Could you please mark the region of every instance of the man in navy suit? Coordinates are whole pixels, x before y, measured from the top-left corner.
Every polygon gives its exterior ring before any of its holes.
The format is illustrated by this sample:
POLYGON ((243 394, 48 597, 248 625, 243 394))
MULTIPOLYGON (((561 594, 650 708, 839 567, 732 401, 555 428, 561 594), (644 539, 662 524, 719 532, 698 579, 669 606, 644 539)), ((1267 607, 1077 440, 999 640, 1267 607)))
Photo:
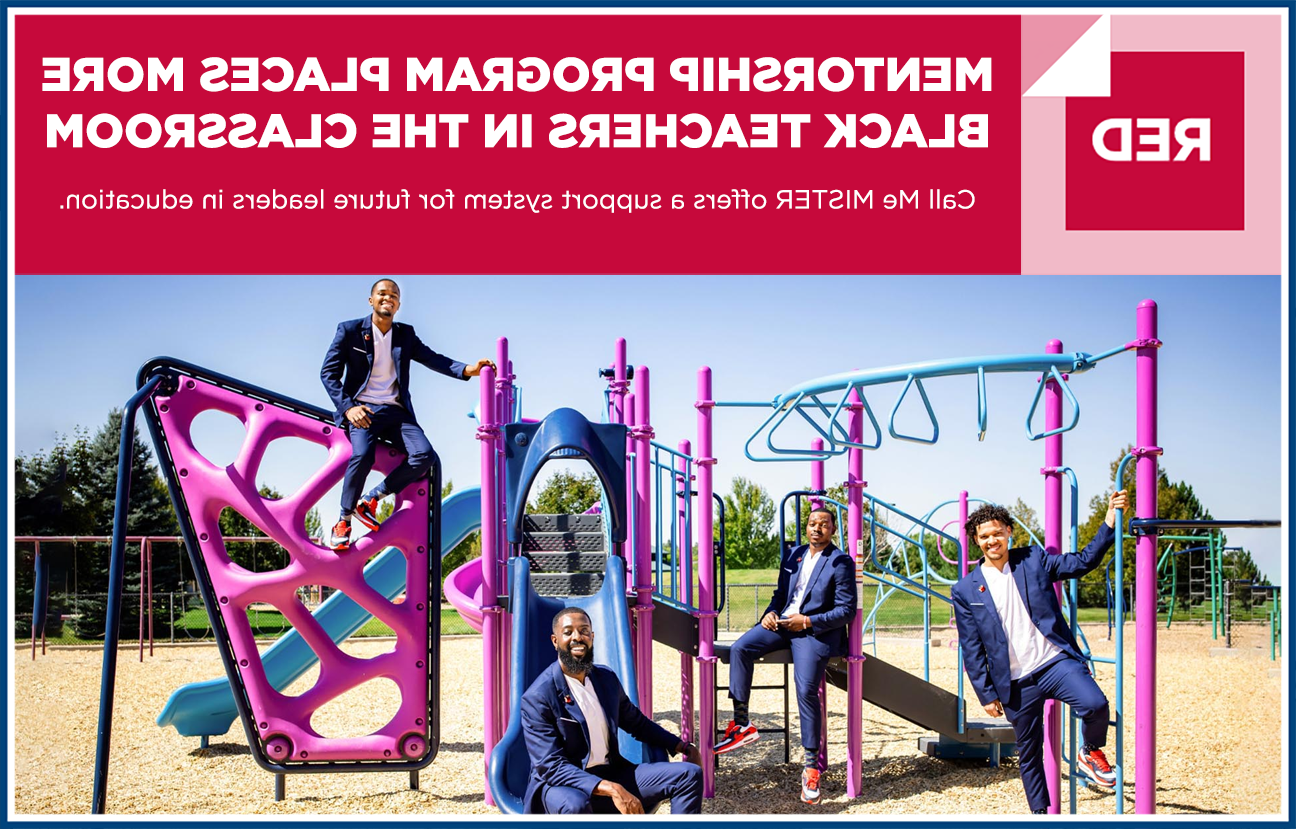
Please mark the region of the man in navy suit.
POLYGON ((1113 541, 1116 510, 1127 508, 1127 493, 1123 490, 1111 494, 1106 519, 1091 542, 1077 555, 1049 555, 1038 546, 1010 549, 1014 521, 1003 507, 988 504, 971 513, 964 527, 983 552, 983 563, 952 587, 952 600, 966 672, 985 711, 992 717, 1006 716, 1014 728, 1022 780, 1032 813, 1046 813, 1049 799, 1043 766, 1044 704, 1049 699, 1065 702, 1083 722, 1083 744, 1076 764, 1096 785, 1115 787, 1116 777, 1102 751, 1109 724, 1109 703, 1091 675, 1079 647, 1062 614, 1054 588, 1055 581, 1078 578, 1099 566, 1113 541))
POLYGON ((673 814, 700 814, 702 791, 700 757, 696 746, 681 741, 645 716, 628 698, 615 672, 594 664, 594 633, 588 616, 582 609, 567 607, 555 615, 551 639, 559 660, 542 672, 521 699, 522 729, 532 768, 523 801, 525 813, 557 814, 594 813, 642 814, 669 797, 673 814), (645 744, 685 756, 688 762, 658 762, 635 765, 623 759, 618 748, 618 728, 645 744))
POLYGON ((352 513, 370 530, 378 529, 377 503, 428 473, 434 458, 432 447, 416 420, 408 391, 411 361, 416 361, 439 373, 462 380, 478 375, 484 366, 494 366, 490 360, 480 360, 470 367, 434 352, 419 339, 411 326, 393 321, 400 304, 400 288, 392 279, 382 279, 373 284, 369 298, 371 316, 340 323, 321 368, 321 379, 335 407, 335 423, 347 429, 353 452, 343 480, 340 519, 333 529, 328 545, 339 551, 349 548, 352 513), (384 438, 404 447, 406 457, 386 479, 361 498, 359 493, 373 464, 378 442, 384 438))
POLYGON ((847 626, 856 613, 857 593, 854 562, 849 554, 833 545, 831 540, 837 528, 833 511, 815 508, 809 515, 806 531, 807 543, 791 550, 781 564, 777 587, 759 625, 746 632, 732 647, 729 694, 733 701, 734 717, 714 751, 721 755, 759 739, 759 731, 750 723, 749 706, 754 661, 769 652, 791 648, 804 754, 801 801, 815 805, 820 799, 819 747, 821 731, 819 690, 829 659, 847 653, 847 626))

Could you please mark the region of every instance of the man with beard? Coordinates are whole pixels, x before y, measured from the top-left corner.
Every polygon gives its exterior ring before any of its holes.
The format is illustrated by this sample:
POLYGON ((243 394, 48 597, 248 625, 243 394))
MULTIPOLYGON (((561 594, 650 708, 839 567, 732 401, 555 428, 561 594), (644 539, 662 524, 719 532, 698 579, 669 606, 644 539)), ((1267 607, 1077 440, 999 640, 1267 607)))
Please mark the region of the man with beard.
POLYGON ((559 659, 538 677, 521 699, 522 728, 532 768, 523 801, 525 813, 554 814, 597 813, 643 814, 669 798, 673 814, 700 814, 702 788, 700 757, 697 747, 674 736, 645 716, 628 698, 615 672, 594 664, 594 634, 589 616, 579 608, 567 607, 554 616, 551 638, 559 659), (688 762, 658 762, 633 765, 619 754, 617 735, 619 728, 646 745, 683 755, 688 762))
POLYGON ((340 323, 321 369, 321 379, 335 407, 335 423, 347 430, 353 452, 343 480, 340 519, 333 528, 327 545, 339 552, 349 548, 353 512, 370 531, 378 529, 378 502, 429 473, 434 457, 432 446, 416 420, 408 391, 411 361, 416 361, 441 374, 466 381, 494 362, 483 359, 469 367, 433 351, 420 340, 411 326, 393 321, 400 304, 400 289, 394 280, 382 279, 374 283, 368 300, 372 310, 370 316, 340 323), (390 475, 361 498, 360 491, 373 465, 379 440, 388 440, 404 448, 406 457, 390 475))

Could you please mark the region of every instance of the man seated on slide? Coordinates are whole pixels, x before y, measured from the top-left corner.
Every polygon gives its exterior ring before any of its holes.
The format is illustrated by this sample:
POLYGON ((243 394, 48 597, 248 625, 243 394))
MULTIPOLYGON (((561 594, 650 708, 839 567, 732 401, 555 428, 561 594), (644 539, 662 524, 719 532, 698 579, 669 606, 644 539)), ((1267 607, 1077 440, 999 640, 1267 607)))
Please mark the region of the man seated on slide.
POLYGON ((791 550, 781 564, 777 587, 759 625, 748 631, 732 646, 729 695, 733 700, 734 717, 714 751, 720 755, 759 739, 757 728, 750 723, 749 710, 753 664, 761 656, 776 650, 791 649, 804 755, 801 800, 811 805, 820 802, 819 772, 820 719, 819 690, 829 659, 847 653, 847 626, 856 614, 857 593, 854 562, 849 554, 835 546, 831 540, 837 528, 834 512, 821 508, 810 512, 806 530, 807 543, 791 550))
POLYGON ((700 814, 702 795, 701 759, 696 745, 682 741, 646 717, 628 698, 615 672, 594 664, 594 632, 588 615, 582 609, 567 607, 554 616, 551 640, 559 657, 525 692, 521 701, 522 728, 532 768, 523 801, 525 813, 554 814, 595 813, 643 814, 669 797, 672 814, 700 814), (623 730, 647 746, 655 746, 674 754, 683 754, 687 762, 630 763, 619 754, 618 730, 623 730))
POLYGON ((1004 507, 988 504, 971 513, 964 528, 984 553, 982 563, 954 585, 951 594, 966 673, 985 711, 992 717, 1006 716, 1014 728, 1022 780, 1031 812, 1045 814, 1050 804, 1043 764, 1044 704, 1049 699, 1065 702, 1083 722, 1083 744, 1077 758, 1078 769, 1100 787, 1115 787, 1116 776, 1102 752, 1109 724, 1109 703, 1093 678, 1060 608, 1054 588, 1056 581, 1080 577, 1098 567, 1113 542, 1116 510, 1127 508, 1127 493, 1123 490, 1111 494, 1105 520, 1090 543, 1078 554, 1049 555, 1037 545, 1010 549, 1014 521, 1004 507))

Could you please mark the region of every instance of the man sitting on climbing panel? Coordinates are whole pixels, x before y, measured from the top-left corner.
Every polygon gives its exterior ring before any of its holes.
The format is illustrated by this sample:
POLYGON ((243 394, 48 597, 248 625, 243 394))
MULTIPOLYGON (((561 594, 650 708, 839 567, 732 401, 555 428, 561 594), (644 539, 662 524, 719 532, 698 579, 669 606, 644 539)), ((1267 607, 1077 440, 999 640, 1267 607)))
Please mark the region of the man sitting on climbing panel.
POLYGON ((1079 770, 1097 785, 1110 788, 1116 785, 1116 776, 1102 751, 1110 722, 1108 701, 1096 684, 1059 605, 1053 584, 1064 579, 1078 578, 1098 567, 1113 542, 1116 510, 1128 507, 1127 493, 1123 490, 1111 494, 1105 520, 1090 543, 1079 554, 1049 555, 1037 545, 1010 549, 1014 521, 1002 506, 986 504, 971 514, 965 525, 968 537, 974 539, 983 554, 982 564, 954 585, 951 594, 966 673, 986 713, 993 717, 1006 716, 1013 727, 1022 779, 1030 809, 1037 814, 1047 813, 1049 798, 1043 763, 1044 703, 1051 699, 1066 703, 1083 722, 1083 744, 1076 759, 1079 770))
POLYGON ((524 812, 543 814, 644 814, 669 797, 673 814, 700 814, 702 795, 700 757, 697 747, 674 736, 645 716, 628 698, 615 672, 594 664, 594 632, 588 615, 579 608, 567 607, 554 616, 551 638, 559 660, 541 673, 524 694, 520 704, 522 729, 532 768, 523 801, 524 812), (617 730, 623 730, 642 743, 684 756, 688 763, 658 762, 633 765, 619 754, 617 730))
POLYGON ((819 507, 809 514, 805 536, 808 543, 792 549, 782 561, 776 590, 758 626, 748 631, 732 646, 729 693, 733 701, 734 717, 714 751, 721 755, 758 740, 760 732, 750 723, 749 706, 754 660, 776 650, 791 649, 804 755, 801 798, 806 804, 820 803, 819 747, 823 724, 820 720, 819 690, 830 658, 847 653, 847 626, 856 614, 857 594, 854 562, 849 554, 835 546, 831 540, 837 529, 833 511, 819 507))
POLYGON ((412 326, 393 321, 400 306, 401 290, 393 279, 380 279, 371 286, 369 316, 340 323, 321 369, 321 379, 336 409, 334 421, 346 429, 353 449, 343 480, 340 517, 327 541, 332 550, 343 551, 350 547, 351 521, 353 513, 370 530, 378 529, 378 502, 429 473, 434 457, 432 446, 415 418, 408 389, 411 360, 447 376, 467 380, 495 363, 485 358, 468 367, 432 350, 419 339, 412 326), (379 440, 386 439, 404 448, 406 456, 387 478, 361 497, 360 492, 373 465, 379 440))

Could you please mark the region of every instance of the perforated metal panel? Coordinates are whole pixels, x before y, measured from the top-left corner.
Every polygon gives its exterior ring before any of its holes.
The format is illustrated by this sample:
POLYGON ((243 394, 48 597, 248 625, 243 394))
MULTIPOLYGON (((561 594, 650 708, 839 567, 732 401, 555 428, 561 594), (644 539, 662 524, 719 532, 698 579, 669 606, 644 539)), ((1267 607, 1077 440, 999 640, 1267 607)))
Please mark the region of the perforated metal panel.
POLYGON ((539 532, 543 533, 558 532, 584 532, 601 533, 603 529, 603 517, 599 514, 528 514, 524 516, 523 531, 528 532, 539 532))
POLYGON ((588 573, 565 573, 561 574, 543 573, 531 573, 531 581, 533 588, 538 595, 548 597, 564 597, 587 596, 597 593, 602 584, 603 578, 602 574, 588 573))
POLYGON ((580 572, 603 573, 607 556, 601 553, 553 552, 534 552, 528 554, 531 564, 531 573, 576 573, 580 572))
POLYGON ((525 532, 523 546, 524 551, 549 552, 602 552, 604 548, 604 538, 601 533, 591 532, 557 532, 551 533, 525 532))

